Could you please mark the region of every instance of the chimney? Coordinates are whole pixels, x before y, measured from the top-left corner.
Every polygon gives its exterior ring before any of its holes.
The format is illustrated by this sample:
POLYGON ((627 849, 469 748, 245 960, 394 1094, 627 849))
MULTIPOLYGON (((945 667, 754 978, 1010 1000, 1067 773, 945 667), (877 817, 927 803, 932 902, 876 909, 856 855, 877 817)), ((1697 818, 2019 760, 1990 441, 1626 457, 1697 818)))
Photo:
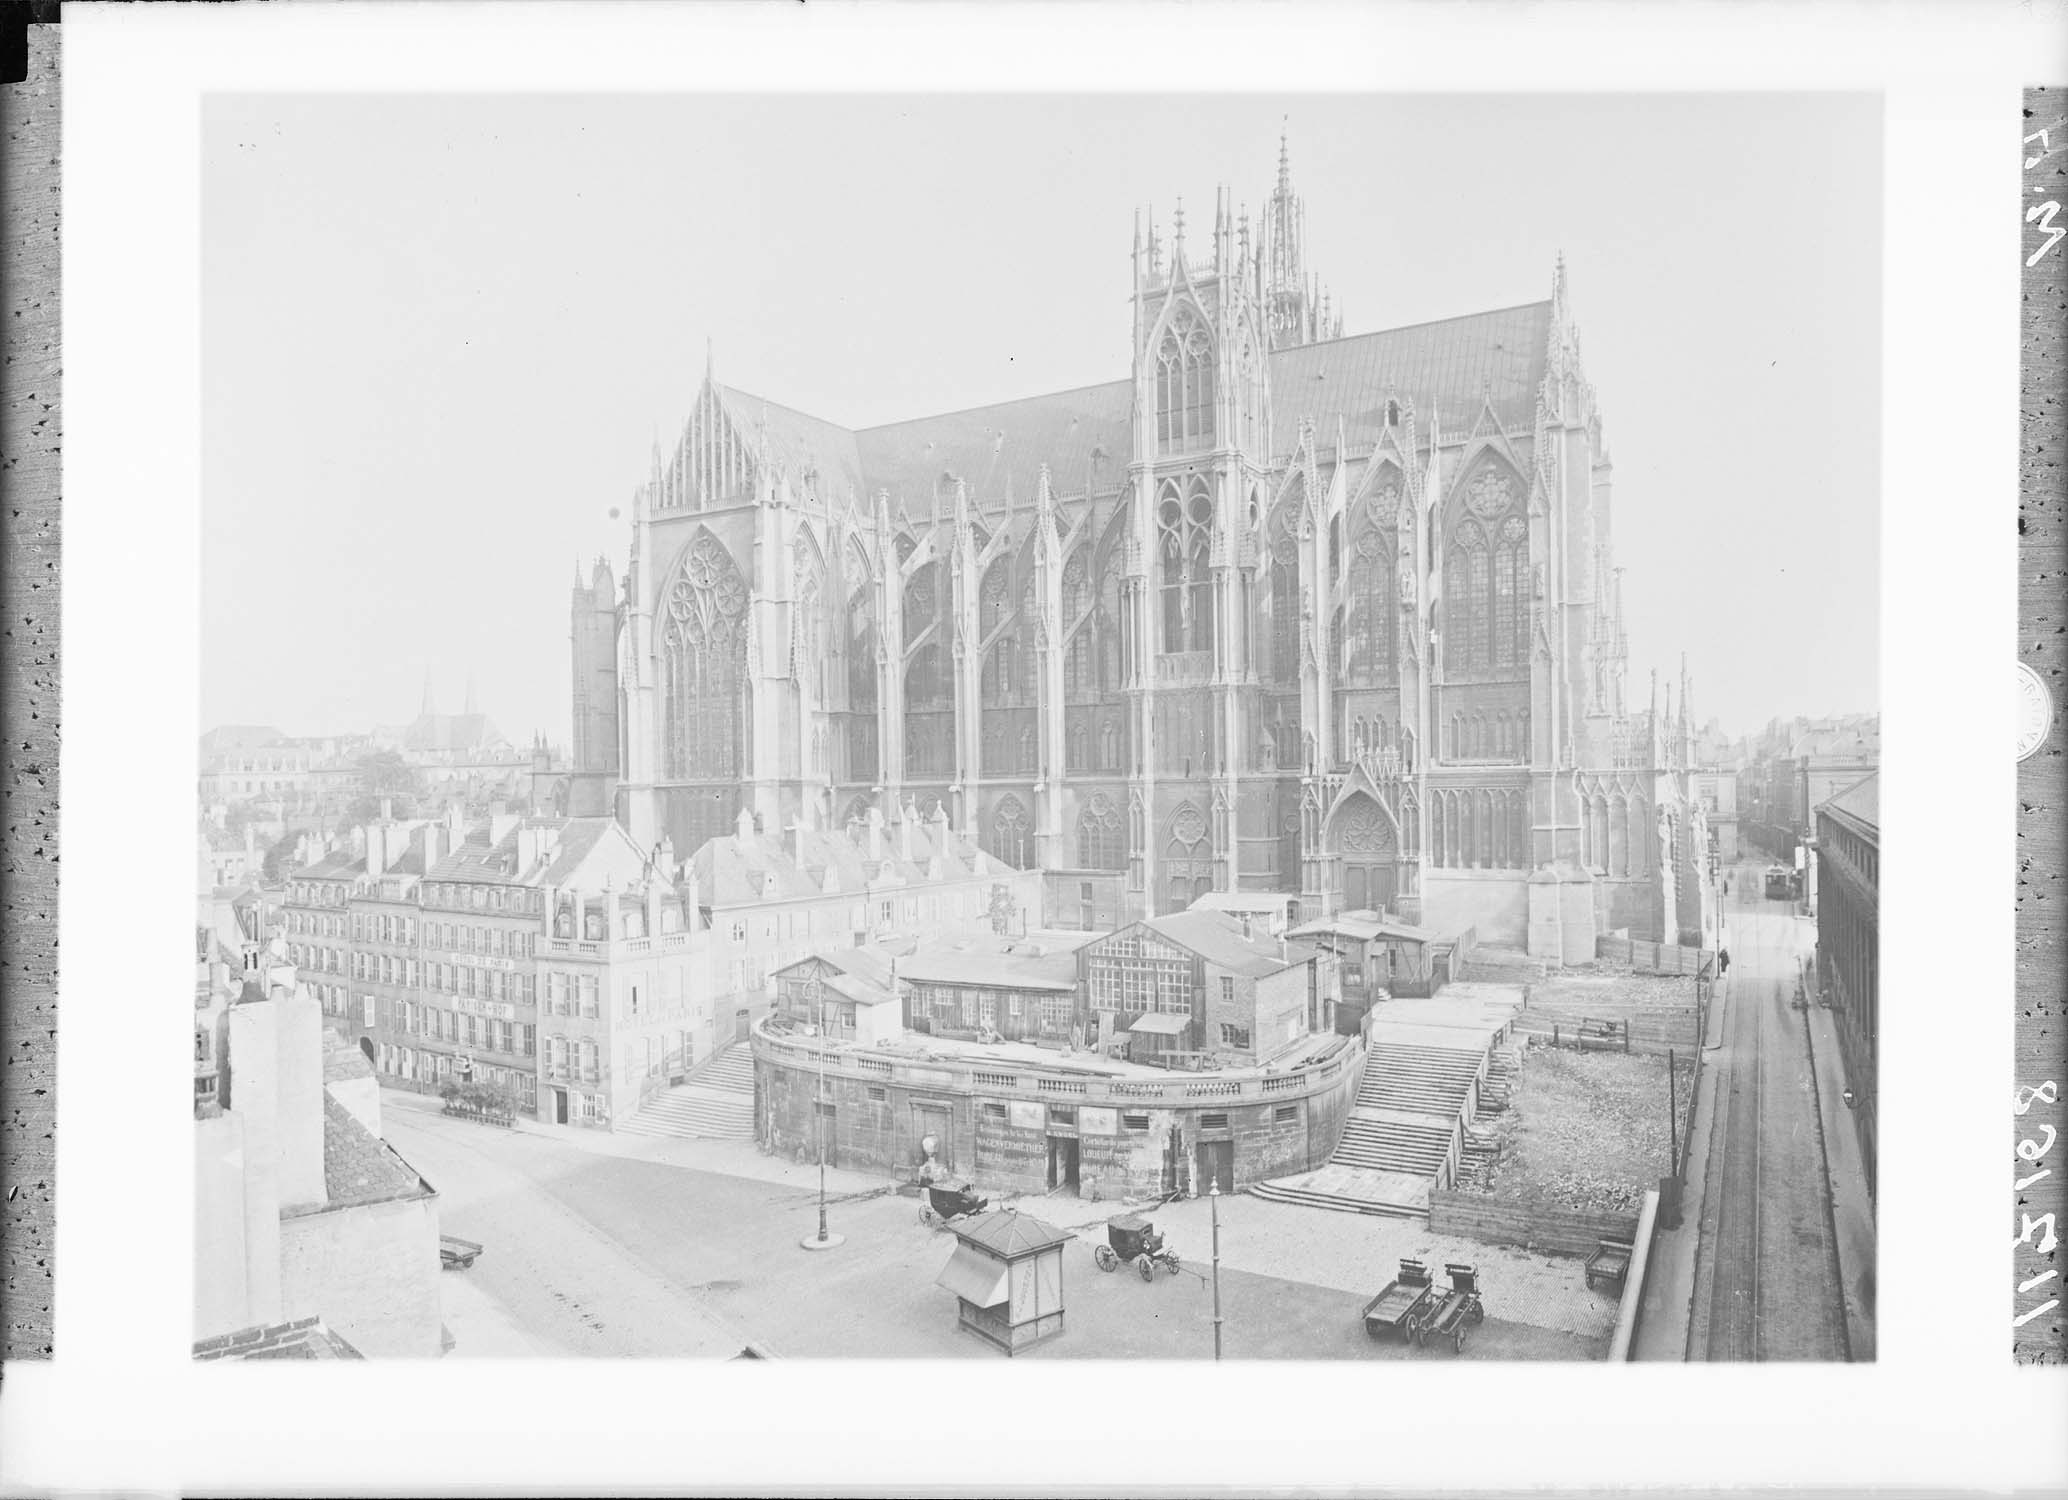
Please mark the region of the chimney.
POLYGON ((881 861, 884 856, 883 845, 884 817, 880 807, 871 806, 868 811, 866 846, 867 857, 872 861, 881 861))
POLYGON ((755 834, 753 814, 749 808, 741 806, 736 821, 736 836, 742 848, 755 834))
POLYGON ((797 817, 790 828, 790 856, 796 867, 802 872, 805 864, 806 838, 808 812, 801 807, 797 817))
POLYGON ((916 806, 908 801, 902 811, 899 823, 899 857, 908 863, 913 857, 912 840, 911 836, 913 824, 917 818, 916 806))

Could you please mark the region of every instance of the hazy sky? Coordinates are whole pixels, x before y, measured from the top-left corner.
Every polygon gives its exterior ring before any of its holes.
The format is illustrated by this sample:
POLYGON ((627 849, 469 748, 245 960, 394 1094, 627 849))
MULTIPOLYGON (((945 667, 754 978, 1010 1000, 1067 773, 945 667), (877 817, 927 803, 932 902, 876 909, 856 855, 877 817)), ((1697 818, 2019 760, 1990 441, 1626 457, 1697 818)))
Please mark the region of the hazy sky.
POLYGON ((1699 713, 1742 733, 1780 716, 1878 707, 1881 132, 1872 96, 551 97, 488 96, 220 98, 205 110, 203 144, 203 723, 264 722, 301 735, 356 730, 413 716, 430 671, 441 709, 457 712, 471 671, 482 707, 513 741, 568 732, 568 593, 577 560, 624 562, 628 502, 655 440, 684 422, 712 343, 721 381, 851 427, 1125 377, 1129 369, 1129 252, 1137 204, 1207 223, 1218 184, 1256 212, 1269 193, 1287 116, 1295 184, 1307 199, 1308 253, 1357 333, 1544 298, 1560 249, 1612 455, 1634 697, 1688 653, 1699 713))

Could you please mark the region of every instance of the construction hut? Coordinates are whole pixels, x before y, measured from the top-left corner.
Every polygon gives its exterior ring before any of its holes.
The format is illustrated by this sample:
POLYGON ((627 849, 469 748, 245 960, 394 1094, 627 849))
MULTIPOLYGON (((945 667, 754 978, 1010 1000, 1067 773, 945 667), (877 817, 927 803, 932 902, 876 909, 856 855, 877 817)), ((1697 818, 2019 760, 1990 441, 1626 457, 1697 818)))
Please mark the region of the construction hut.
POLYGON ((959 1244, 935 1282, 958 1296, 958 1324, 1011 1355, 1064 1329, 1062 1253, 1069 1234, 1029 1215, 1007 1210, 953 1226, 959 1244))
POLYGON ((1438 961, 1452 941, 1440 934, 1367 911, 1338 913, 1294 928, 1288 935, 1327 945, 1338 954, 1343 986, 1342 1000, 1337 1011, 1337 1030, 1342 1034, 1355 1035, 1364 1014, 1375 1001, 1391 997, 1429 997, 1448 979, 1448 965, 1438 961))

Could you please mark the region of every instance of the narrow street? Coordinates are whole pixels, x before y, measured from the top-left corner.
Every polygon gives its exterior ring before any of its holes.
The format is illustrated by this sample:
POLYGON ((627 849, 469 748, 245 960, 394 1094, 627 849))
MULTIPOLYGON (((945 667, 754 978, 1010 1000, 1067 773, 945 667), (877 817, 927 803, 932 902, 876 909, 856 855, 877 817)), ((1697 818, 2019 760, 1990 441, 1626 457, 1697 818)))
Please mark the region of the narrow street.
POLYGON ((1815 927, 1795 916, 1792 902, 1764 899, 1761 861, 1745 860, 1732 869, 1723 940, 1733 957, 1721 1017, 1710 1018, 1709 1087, 1718 1089, 1709 1147, 1688 1357, 1716 1361, 1778 1360, 1841 1361, 1850 1358, 1840 1271, 1832 1228, 1825 1148, 1807 1014, 1796 1005, 1799 966, 1809 958, 1815 927))

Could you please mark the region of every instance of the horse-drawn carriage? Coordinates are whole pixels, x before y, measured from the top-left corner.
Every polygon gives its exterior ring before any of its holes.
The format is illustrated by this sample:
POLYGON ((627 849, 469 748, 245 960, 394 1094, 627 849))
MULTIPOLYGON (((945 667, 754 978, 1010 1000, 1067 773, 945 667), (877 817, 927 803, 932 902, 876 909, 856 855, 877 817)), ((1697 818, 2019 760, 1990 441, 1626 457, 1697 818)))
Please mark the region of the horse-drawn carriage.
POLYGON ((1175 1275, 1181 1267, 1178 1254, 1167 1246, 1164 1237, 1148 1219, 1136 1214, 1124 1214, 1107 1221, 1108 1244, 1094 1247, 1094 1260, 1100 1271, 1116 1271, 1122 1263, 1132 1263, 1145 1282, 1153 1280, 1156 1267, 1160 1264, 1175 1275))

